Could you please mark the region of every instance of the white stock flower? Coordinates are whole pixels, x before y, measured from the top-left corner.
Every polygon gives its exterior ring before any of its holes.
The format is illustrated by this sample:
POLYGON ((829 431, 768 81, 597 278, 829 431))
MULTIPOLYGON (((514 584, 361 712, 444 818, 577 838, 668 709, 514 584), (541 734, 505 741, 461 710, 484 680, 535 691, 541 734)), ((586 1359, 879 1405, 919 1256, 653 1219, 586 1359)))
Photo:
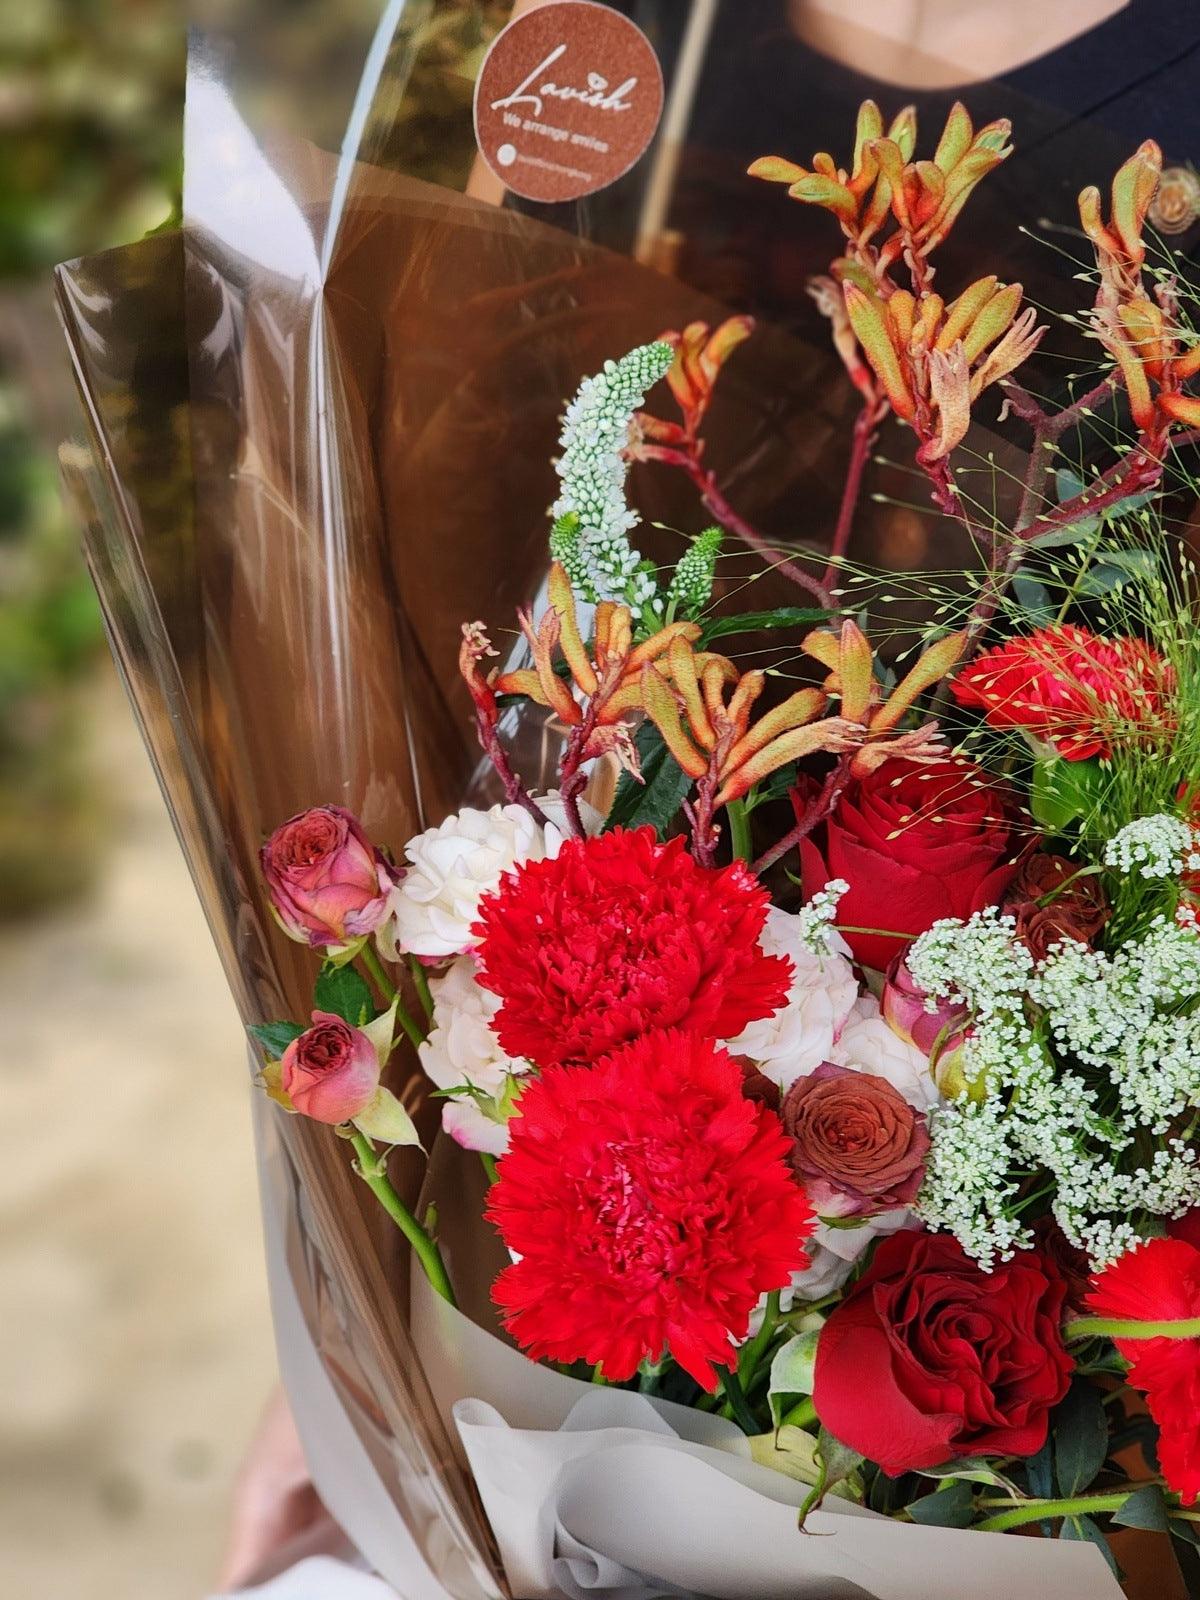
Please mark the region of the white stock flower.
MULTIPOLYGON (((561 799, 551 794, 537 801, 549 820, 545 829, 519 804, 495 805, 488 810, 464 809, 410 840, 405 847, 407 870, 391 897, 390 917, 380 932, 380 947, 391 960, 400 952, 441 960, 469 952, 475 946, 471 931, 483 895, 497 888, 503 875, 522 861, 556 857, 567 832, 561 799)), ((588 833, 599 829, 601 819, 590 807, 580 805, 588 833)))
POLYGON ((430 1035, 420 1047, 419 1056, 424 1071, 439 1089, 453 1089, 469 1085, 477 1095, 459 1095, 444 1102, 443 1127, 460 1145, 501 1154, 507 1145, 507 1126, 488 1113, 481 1101, 502 1102, 511 1079, 529 1071, 528 1061, 508 1056, 489 1024, 500 1006, 500 998, 478 986, 474 959, 464 955, 453 962, 444 975, 430 979, 434 1010, 430 1035))
POLYGON ((930 1071, 928 1058, 914 1046, 899 1037, 884 1019, 877 1001, 869 994, 863 994, 857 1001, 828 1058, 834 1063, 886 1079, 916 1110, 925 1111, 938 1104, 941 1098, 930 1071))
POLYGON ((827 952, 819 954, 811 947, 808 925, 801 916, 770 906, 760 945, 765 954, 786 956, 792 962, 793 972, 786 1004, 771 1016, 749 1024, 739 1035, 725 1043, 733 1054, 750 1058, 764 1075, 786 1090, 798 1078, 811 1072, 821 1061, 830 1059, 836 1040, 858 997, 859 989, 843 939, 830 929, 827 952))

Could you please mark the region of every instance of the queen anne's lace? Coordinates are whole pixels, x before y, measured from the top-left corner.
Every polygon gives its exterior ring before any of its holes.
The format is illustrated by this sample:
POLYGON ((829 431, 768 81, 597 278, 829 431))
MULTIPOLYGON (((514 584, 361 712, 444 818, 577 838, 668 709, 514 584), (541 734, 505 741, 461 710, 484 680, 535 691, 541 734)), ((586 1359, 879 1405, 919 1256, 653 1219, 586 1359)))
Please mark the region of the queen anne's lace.
MULTIPOLYGON (((932 1151, 916 1211, 929 1226, 948 1230, 986 1267, 1033 1241, 1021 1218, 1016 1173, 1033 1173, 1050 1182, 1053 1212, 1067 1238, 1101 1267, 1139 1239, 1134 1217, 1172 1218, 1200 1203, 1200 1174, 1194 1149, 1173 1133, 1185 1116, 1200 1109, 1200 942, 1194 928, 1160 916, 1112 957, 1067 939, 1036 965, 1015 936, 1013 921, 991 908, 963 921, 949 918, 915 941, 907 957, 909 970, 931 999, 967 1003, 974 1019, 962 1051, 966 1094, 931 1113, 932 1151), (1142 1156, 1149 1139, 1157 1148, 1142 1156)), ((1150 858, 1128 854, 1130 872, 1150 858)))
POLYGON ((633 349, 618 361, 608 361, 601 372, 585 379, 566 410, 560 442, 563 451, 556 467, 562 489, 550 512, 556 521, 551 541, 552 555, 561 561, 578 595, 589 601, 616 600, 662 607, 653 572, 630 544, 628 535, 641 519, 626 503, 624 489, 628 469, 624 453, 634 412, 642 405, 647 391, 667 373, 674 359, 673 347, 661 341, 633 349))
POLYGON ((1184 872, 1200 870, 1200 856, 1196 831, 1185 819, 1168 814, 1157 814, 1136 819, 1117 832, 1107 843, 1104 858, 1106 865, 1128 874, 1135 873, 1147 880, 1175 878, 1184 872))

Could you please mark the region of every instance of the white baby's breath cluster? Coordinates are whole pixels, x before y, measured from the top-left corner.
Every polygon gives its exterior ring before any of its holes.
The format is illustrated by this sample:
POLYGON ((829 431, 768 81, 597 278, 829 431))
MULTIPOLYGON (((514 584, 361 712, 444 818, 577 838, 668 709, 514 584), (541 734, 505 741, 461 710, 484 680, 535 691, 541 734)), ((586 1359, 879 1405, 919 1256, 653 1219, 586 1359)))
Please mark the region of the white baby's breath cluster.
POLYGON ((1195 828, 1182 818, 1168 814, 1157 814, 1133 820, 1107 841, 1104 856, 1105 865, 1150 880, 1178 878, 1184 871, 1200 871, 1200 836, 1195 828))
POLYGON ((630 544, 628 536, 640 518, 627 504, 624 491, 628 467, 623 452, 628 442, 631 423, 649 388, 665 375, 674 360, 673 347, 661 341, 636 348, 617 361, 608 360, 601 372, 585 379, 567 408, 559 442, 563 450, 557 465, 561 491, 550 512, 556 522, 550 545, 553 556, 562 563, 577 593, 586 601, 618 600, 663 609, 653 573, 630 544))
POLYGON ((816 891, 795 915, 796 937, 799 943, 813 954, 820 956, 832 950, 844 956, 849 956, 849 948, 833 926, 841 898, 849 891, 849 885, 844 879, 830 879, 821 889, 816 891))
MULTIPOLYGON (((969 1005, 973 1024, 961 1051, 966 1094, 930 1113, 932 1148, 917 1211, 929 1226, 949 1230, 985 1267, 1032 1242, 1016 1208, 1016 1174, 1041 1171, 1051 1181, 1053 1214, 1067 1238, 1100 1267, 1136 1241, 1135 1213, 1169 1219, 1200 1203, 1200 1175, 1194 1150, 1172 1132, 1186 1114, 1200 1108, 1200 938, 1193 927, 1160 916, 1111 956, 1065 939, 1037 964, 1015 935, 1015 923, 992 908, 966 920, 946 919, 916 941, 907 956, 909 971, 930 997, 969 1005)), ((1123 855, 1124 871, 1138 872, 1151 856, 1123 855)))

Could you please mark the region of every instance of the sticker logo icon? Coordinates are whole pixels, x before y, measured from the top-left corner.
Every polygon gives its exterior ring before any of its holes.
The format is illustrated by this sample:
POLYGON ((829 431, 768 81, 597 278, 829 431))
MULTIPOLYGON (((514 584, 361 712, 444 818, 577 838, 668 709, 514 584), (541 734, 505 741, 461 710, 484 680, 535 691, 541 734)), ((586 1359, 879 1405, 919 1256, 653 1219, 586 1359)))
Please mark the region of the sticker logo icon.
POLYGON ((554 0, 516 18, 496 37, 483 63, 475 88, 474 115, 477 144, 484 159, 505 187, 526 198, 549 202, 568 201, 603 189, 629 170, 648 148, 661 118, 664 94, 661 67, 649 40, 634 23, 598 0, 554 0))

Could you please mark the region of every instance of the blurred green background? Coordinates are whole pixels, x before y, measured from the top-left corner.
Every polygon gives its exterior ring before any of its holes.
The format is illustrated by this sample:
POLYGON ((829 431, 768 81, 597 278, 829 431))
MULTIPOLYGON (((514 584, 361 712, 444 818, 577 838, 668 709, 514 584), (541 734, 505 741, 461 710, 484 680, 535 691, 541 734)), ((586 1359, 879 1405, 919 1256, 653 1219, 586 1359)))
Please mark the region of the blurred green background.
POLYGON ((55 420, 66 406, 68 377, 46 296, 49 270, 59 260, 121 244, 178 218, 185 49, 179 6, 157 0, 10 0, 0 30, 0 920, 22 916, 86 888, 103 863, 95 844, 103 801, 87 771, 87 710, 80 693, 103 646, 97 607, 77 552, 76 533, 60 502, 51 446, 55 420))
MULTIPOLYGON (((0 1038, 0 1591, 9 1600, 200 1600, 215 1582, 235 1469, 275 1376, 248 1119, 249 1086, 241 1029, 132 717, 111 664, 73 518, 59 497, 57 447, 80 433, 67 354, 53 311, 50 271, 56 262, 134 240, 177 219, 185 50, 184 7, 161 0, 0 0, 0 1038)), ((337 5, 311 8, 337 28, 337 5)))

